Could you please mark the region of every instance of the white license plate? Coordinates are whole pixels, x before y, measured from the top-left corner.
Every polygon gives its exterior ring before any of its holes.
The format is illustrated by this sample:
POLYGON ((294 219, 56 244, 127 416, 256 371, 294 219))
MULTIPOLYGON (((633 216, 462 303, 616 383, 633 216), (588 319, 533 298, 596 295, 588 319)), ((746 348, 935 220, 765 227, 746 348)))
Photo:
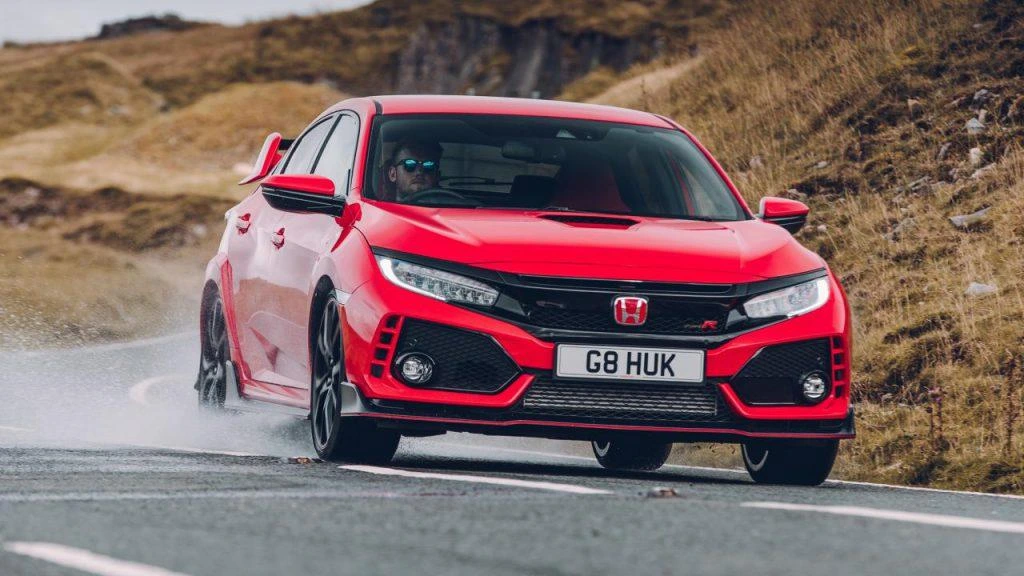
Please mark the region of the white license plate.
POLYGON ((593 378, 683 382, 702 382, 704 378, 704 351, 700 350, 635 347, 617 347, 561 344, 556 348, 556 376, 566 378, 593 378))

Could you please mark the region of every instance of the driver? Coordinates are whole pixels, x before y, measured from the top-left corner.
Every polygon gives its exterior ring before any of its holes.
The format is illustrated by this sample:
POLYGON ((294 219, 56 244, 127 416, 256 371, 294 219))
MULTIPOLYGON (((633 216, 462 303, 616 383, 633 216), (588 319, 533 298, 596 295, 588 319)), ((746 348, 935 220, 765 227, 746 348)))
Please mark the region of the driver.
POLYGON ((395 201, 402 202, 415 193, 437 187, 439 179, 439 165, 443 150, 439 144, 434 142, 415 140, 404 140, 395 145, 388 167, 387 177, 394 190, 395 201))

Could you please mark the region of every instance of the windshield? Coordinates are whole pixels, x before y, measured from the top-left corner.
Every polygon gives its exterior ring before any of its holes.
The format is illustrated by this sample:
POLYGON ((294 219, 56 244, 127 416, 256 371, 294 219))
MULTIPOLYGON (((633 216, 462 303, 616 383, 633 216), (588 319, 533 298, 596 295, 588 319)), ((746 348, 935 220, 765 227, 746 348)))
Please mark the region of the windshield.
POLYGON ((708 220, 740 220, 748 218, 728 187, 695 144, 680 131, 631 125, 568 119, 479 115, 380 116, 375 126, 366 197, 412 205, 472 208, 496 208, 582 212, 708 220))

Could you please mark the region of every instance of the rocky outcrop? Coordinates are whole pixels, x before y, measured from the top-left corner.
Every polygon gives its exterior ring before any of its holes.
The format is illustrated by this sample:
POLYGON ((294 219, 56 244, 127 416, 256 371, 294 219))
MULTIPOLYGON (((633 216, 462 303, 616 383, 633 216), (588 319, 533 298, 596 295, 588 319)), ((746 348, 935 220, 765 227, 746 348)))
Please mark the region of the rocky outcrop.
POLYGON ((469 93, 508 96, 551 98, 560 93, 563 86, 599 67, 606 67, 621 71, 637 62, 647 60, 659 54, 660 44, 653 34, 624 38, 613 37, 599 32, 568 32, 559 28, 554 20, 532 21, 513 27, 475 16, 462 15, 450 21, 421 23, 398 54, 395 69, 394 91, 400 93, 469 93))
POLYGON ((159 31, 180 31, 206 25, 202 23, 184 20, 174 14, 166 14, 161 16, 156 15, 130 19, 102 25, 100 32, 94 39, 108 39, 159 31))

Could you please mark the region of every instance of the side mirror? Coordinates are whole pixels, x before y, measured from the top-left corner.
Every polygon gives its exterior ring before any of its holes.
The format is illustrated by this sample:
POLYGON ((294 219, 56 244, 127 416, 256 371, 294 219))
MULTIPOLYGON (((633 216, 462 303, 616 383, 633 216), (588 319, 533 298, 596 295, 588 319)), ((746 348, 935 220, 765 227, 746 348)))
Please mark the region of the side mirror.
POLYGON ((240 185, 246 185, 262 179, 268 174, 281 159, 283 155, 291 146, 293 140, 283 139, 281 134, 275 132, 267 136, 252 169, 249 174, 237 183, 240 185))
POLYGON ((766 197, 761 199, 759 217, 764 221, 778 225, 793 234, 800 230, 806 223, 809 209, 806 205, 798 201, 775 197, 766 197))
POLYGON ((294 212, 320 213, 335 216, 340 216, 344 210, 346 200, 335 196, 335 186, 332 180, 323 176, 306 174, 278 174, 268 178, 261 184, 263 196, 272 207, 281 210, 294 212))

